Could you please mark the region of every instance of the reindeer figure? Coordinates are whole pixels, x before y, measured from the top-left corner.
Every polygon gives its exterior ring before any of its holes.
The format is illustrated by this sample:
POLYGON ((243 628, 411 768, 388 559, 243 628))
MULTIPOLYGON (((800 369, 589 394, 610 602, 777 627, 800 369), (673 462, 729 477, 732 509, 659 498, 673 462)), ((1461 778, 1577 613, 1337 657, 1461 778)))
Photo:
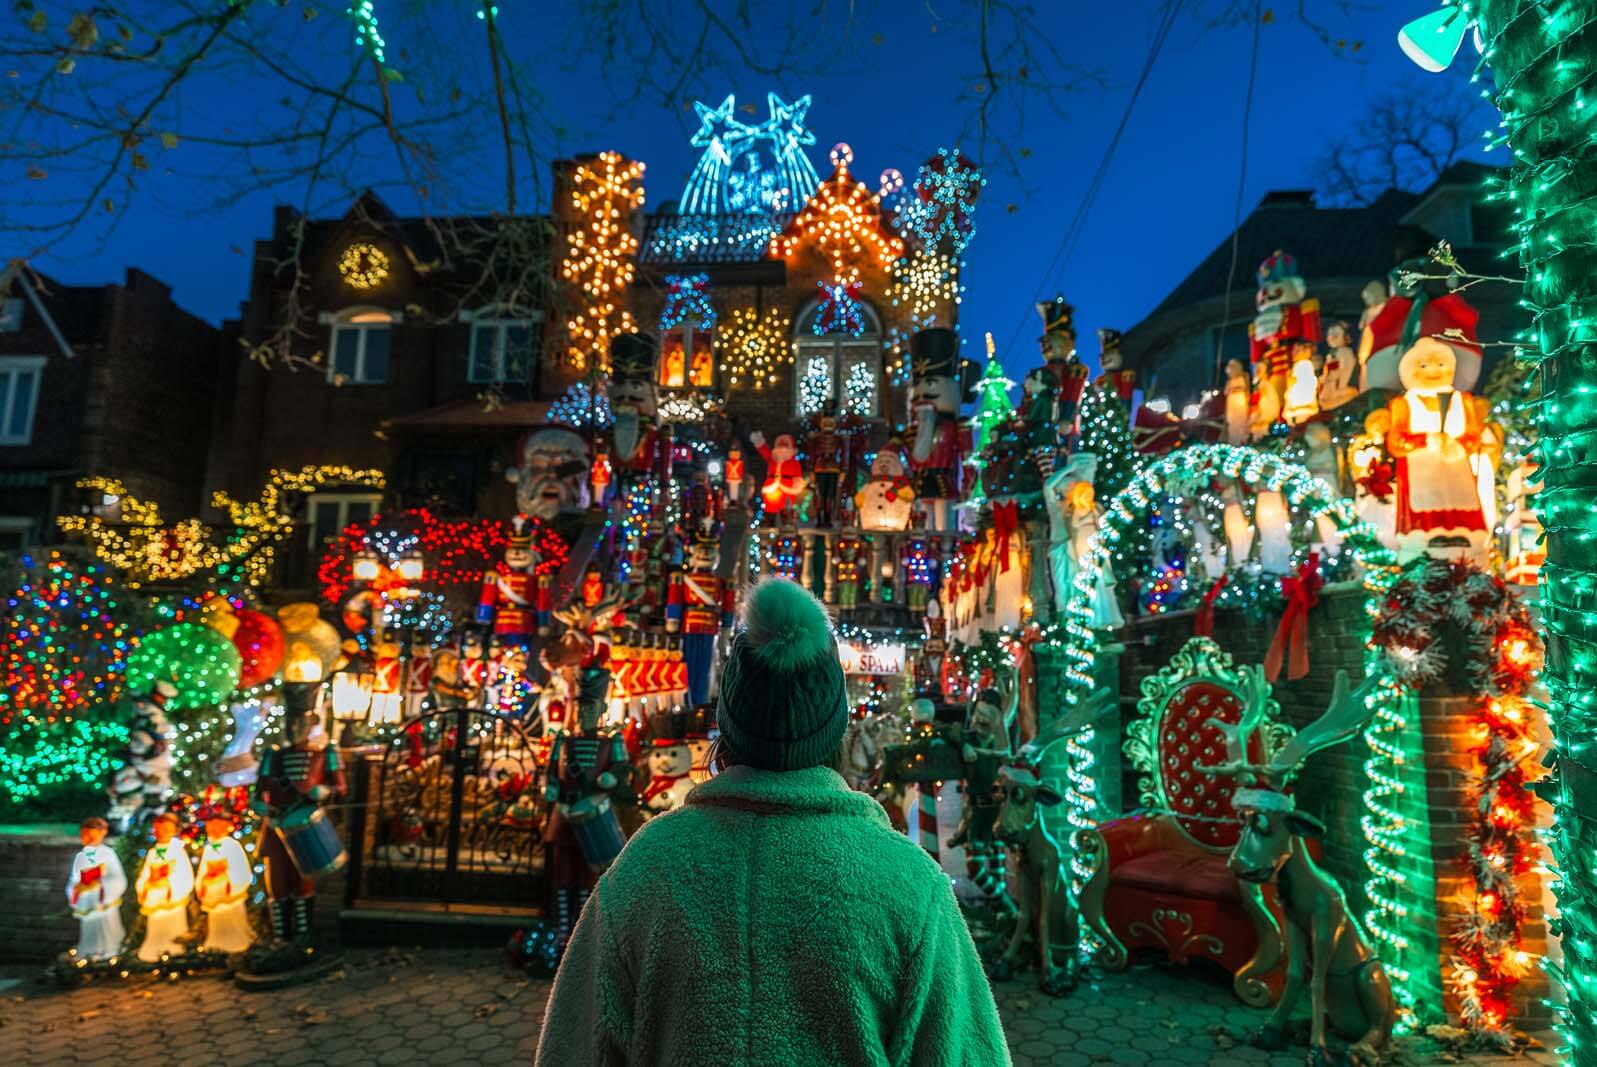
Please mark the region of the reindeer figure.
POLYGON ((1009 980, 1027 947, 1036 946, 1039 967, 1039 989, 1049 996, 1064 996, 1075 989, 1079 927, 1078 910, 1070 885, 1066 850, 1044 823, 1037 806, 1051 807, 1063 801, 1062 793, 1042 779, 1040 767, 1048 748, 1089 727, 1118 702, 1114 692, 1102 688, 1047 727, 1002 768, 994 792, 1000 800, 996 824, 997 837, 1017 853, 1020 873, 1019 912, 1010 942, 992 969, 995 981, 1009 980))
POLYGON ((1210 719, 1225 737, 1228 758, 1224 765, 1198 768, 1211 775, 1234 775, 1239 785, 1231 800, 1243 828, 1227 864, 1238 878, 1261 885, 1274 879, 1283 909, 1294 930, 1288 940, 1287 974, 1283 993, 1268 1021, 1249 1036, 1250 1044, 1275 1051, 1287 1048, 1286 1024, 1301 994, 1306 973, 1311 975, 1311 1037, 1306 1064, 1316 1067, 1333 1063, 1326 1046, 1326 1022, 1349 1044, 1348 1060, 1359 1067, 1375 1064, 1389 1039, 1397 1012, 1387 973, 1371 950, 1336 881, 1313 861, 1302 839, 1323 836, 1326 827, 1310 815, 1296 811, 1293 798, 1282 791, 1310 754, 1350 739, 1374 715, 1369 700, 1379 685, 1379 678, 1368 679, 1350 693, 1346 672, 1338 672, 1327 711, 1260 764, 1248 760, 1249 743, 1262 718, 1269 686, 1261 668, 1253 668, 1243 715, 1234 726, 1210 719))

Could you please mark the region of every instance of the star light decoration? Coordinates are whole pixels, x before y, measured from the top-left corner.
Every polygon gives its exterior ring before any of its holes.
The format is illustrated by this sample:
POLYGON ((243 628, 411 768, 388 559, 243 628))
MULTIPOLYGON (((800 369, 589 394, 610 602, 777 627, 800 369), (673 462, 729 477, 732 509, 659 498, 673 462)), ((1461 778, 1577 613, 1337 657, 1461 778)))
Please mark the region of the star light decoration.
POLYGON ((851 146, 840 143, 830 151, 835 173, 821 184, 783 231, 772 238, 769 251, 771 256, 791 260, 806 243, 819 250, 830 262, 834 280, 844 282, 855 272, 854 267, 861 259, 871 259, 885 269, 905 254, 904 242, 883 224, 879 194, 872 194, 863 183, 853 179, 848 169, 853 157, 851 146))
POLYGON ((974 235, 973 210, 981 189, 988 181, 976 165, 956 150, 945 148, 920 168, 914 185, 915 197, 906 197, 901 207, 901 225, 916 236, 927 249, 937 248, 945 241, 954 258, 961 255, 974 235))
POLYGON ((636 325, 631 313, 621 303, 634 278, 638 242, 630 226, 630 214, 644 205, 645 193, 642 183, 644 164, 628 160, 611 150, 577 166, 572 177, 571 206, 581 223, 570 228, 566 238, 567 250, 561 264, 562 279, 576 287, 582 298, 581 310, 567 320, 568 360, 576 368, 587 368, 591 362, 604 372, 609 370, 609 341, 616 335, 635 331, 636 325))
POLYGON ((820 181, 803 148, 815 143, 815 135, 803 125, 812 99, 807 95, 786 103, 775 93, 767 93, 768 120, 758 124, 749 125, 735 117, 735 94, 729 94, 716 108, 699 101, 693 104, 702 124, 689 143, 703 150, 686 184, 678 209, 684 215, 769 214, 783 209, 789 204, 809 200, 820 181))
POLYGON ((716 356, 729 389, 748 385, 758 392, 777 383, 779 369, 792 361, 792 349, 788 339, 791 328, 791 318, 779 308, 767 308, 762 312, 748 306, 733 309, 729 320, 718 331, 716 337, 716 356))

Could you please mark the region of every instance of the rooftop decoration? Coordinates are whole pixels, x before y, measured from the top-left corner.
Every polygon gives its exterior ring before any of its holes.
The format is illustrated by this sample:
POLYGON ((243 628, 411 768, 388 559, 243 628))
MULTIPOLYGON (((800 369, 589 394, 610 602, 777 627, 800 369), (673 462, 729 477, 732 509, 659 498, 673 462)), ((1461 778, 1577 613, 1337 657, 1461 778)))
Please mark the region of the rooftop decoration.
POLYGON ((883 224, 880 208, 880 198, 852 176, 848 168, 854 156, 850 146, 840 143, 830 151, 835 172, 815 192, 791 222, 771 240, 770 253, 773 257, 792 258, 805 243, 812 244, 829 259, 835 279, 840 283, 852 280, 860 260, 869 258, 885 269, 905 254, 904 243, 883 224))
POLYGON ((702 123, 690 144, 703 150, 685 186, 679 209, 682 215, 770 214, 809 199, 818 185, 818 176, 802 148, 815 143, 815 135, 803 124, 812 99, 807 94, 788 104, 775 93, 767 93, 768 119, 755 125, 746 124, 735 117, 735 94, 729 94, 716 108, 699 101, 694 105, 702 123))
POLYGON ((636 323, 621 301, 634 276, 638 241, 630 226, 630 213, 644 205, 645 193, 642 183, 644 166, 610 150, 577 166, 572 177, 571 204, 580 224, 572 227, 566 236, 567 250, 561 265, 562 278, 580 293, 579 311, 567 321, 569 363, 578 368, 588 368, 591 357, 601 370, 608 370, 609 341, 616 335, 636 331, 636 323))

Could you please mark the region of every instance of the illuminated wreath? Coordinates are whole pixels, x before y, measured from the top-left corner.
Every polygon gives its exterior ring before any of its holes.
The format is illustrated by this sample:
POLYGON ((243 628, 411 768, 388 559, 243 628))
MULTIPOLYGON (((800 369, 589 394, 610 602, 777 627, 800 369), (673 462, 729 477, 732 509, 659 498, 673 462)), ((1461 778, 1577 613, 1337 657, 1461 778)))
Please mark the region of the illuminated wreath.
POLYGON ((381 284, 389 275, 389 260, 387 255, 373 244, 366 242, 356 242, 346 248, 339 259, 338 268, 346 284, 357 290, 370 290, 381 284))

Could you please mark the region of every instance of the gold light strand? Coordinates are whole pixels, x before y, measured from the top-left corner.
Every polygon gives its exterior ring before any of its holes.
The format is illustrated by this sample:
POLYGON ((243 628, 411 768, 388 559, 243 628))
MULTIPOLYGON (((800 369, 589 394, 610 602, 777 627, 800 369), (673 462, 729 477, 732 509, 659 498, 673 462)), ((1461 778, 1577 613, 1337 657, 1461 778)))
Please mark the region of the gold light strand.
POLYGON ((566 254, 561 263, 562 277, 579 289, 585 302, 581 310, 567 321, 568 359, 573 366, 587 369, 591 352, 600 370, 609 370, 608 348, 611 337, 637 329, 629 310, 619 304, 633 280, 638 242, 630 227, 630 214, 644 205, 645 193, 642 183, 644 164, 624 159, 619 153, 609 151, 601 153, 593 162, 580 164, 574 171, 571 204, 584 222, 568 232, 566 254))
POLYGON ((956 263, 946 254, 923 250, 918 250, 894 264, 893 280, 888 290, 888 296, 894 306, 906 306, 916 325, 931 326, 944 310, 960 303, 963 287, 959 280, 956 263))
POLYGON ((716 346, 719 363, 729 389, 747 385, 758 391, 777 382, 777 370, 791 362, 792 352, 790 341, 791 318, 778 308, 767 308, 762 314, 753 308, 733 308, 729 318, 723 321, 716 333, 716 346))
POLYGON ((835 169, 833 175, 821 185, 785 229, 771 238, 770 253, 773 257, 791 258, 803 243, 811 242, 830 259, 834 278, 841 280, 849 275, 854 264, 867 254, 885 268, 904 255, 904 242, 882 225, 879 197, 849 175, 848 167, 853 151, 846 145, 838 145, 831 151, 835 169))
POLYGON ((181 581, 203 571, 236 564, 241 567, 243 580, 256 587, 270 578, 276 546, 292 533, 295 524, 289 513, 287 496, 311 493, 327 485, 382 489, 386 481, 381 471, 337 465, 307 466, 297 471, 273 470, 258 500, 242 503, 219 491, 213 495, 213 506, 227 514, 235 529, 223 536, 197 519, 186 519, 171 525, 163 524, 158 505, 129 495, 120 480, 94 476, 80 480, 77 486, 117 498, 122 521, 110 524, 98 515, 61 516, 57 521, 62 532, 86 537, 100 559, 119 572, 132 588, 151 581, 181 581))

